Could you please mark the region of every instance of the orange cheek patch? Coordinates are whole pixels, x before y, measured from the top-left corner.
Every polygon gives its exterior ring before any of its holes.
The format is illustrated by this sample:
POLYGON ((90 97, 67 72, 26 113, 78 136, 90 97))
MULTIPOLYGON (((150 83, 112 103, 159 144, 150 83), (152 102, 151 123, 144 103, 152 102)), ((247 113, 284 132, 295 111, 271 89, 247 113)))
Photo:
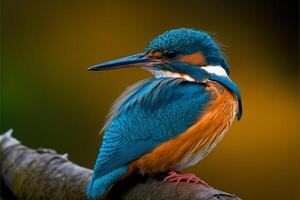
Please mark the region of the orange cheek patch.
POLYGON ((201 52, 197 52, 189 55, 183 56, 177 61, 188 63, 194 65, 204 65, 206 62, 206 60, 204 56, 201 52))

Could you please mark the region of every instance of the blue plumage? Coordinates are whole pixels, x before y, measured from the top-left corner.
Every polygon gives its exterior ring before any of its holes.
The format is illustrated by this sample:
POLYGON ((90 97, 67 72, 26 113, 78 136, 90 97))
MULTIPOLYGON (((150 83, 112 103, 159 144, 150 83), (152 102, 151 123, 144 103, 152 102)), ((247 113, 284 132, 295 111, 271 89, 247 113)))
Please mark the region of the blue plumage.
POLYGON ((87 188, 87 197, 90 198, 96 198, 103 195, 112 184, 117 181, 119 177, 126 173, 128 170, 129 169, 125 166, 117 169, 115 169, 99 178, 94 178, 94 175, 92 176, 87 188))

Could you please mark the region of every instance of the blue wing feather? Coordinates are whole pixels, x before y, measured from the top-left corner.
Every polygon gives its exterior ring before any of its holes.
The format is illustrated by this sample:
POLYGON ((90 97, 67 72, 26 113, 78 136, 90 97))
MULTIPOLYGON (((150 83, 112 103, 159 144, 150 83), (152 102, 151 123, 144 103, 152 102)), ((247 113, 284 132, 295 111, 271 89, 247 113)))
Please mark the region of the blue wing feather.
POLYGON ((111 171, 127 164, 153 149, 158 145, 180 134, 194 124, 198 117, 202 112, 204 107, 208 102, 211 96, 205 89, 204 85, 190 82, 177 78, 165 78, 158 78, 150 79, 140 82, 131 88, 115 106, 111 115, 109 122, 106 127, 102 145, 95 165, 94 178, 102 176, 111 171))

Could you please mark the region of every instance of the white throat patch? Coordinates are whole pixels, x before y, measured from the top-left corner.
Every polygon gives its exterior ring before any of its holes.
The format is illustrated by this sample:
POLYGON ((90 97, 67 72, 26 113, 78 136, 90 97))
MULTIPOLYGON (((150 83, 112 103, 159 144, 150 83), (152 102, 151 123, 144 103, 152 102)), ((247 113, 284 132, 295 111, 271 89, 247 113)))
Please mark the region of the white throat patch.
POLYGON ((191 77, 188 75, 178 73, 169 71, 159 70, 150 70, 150 71, 156 78, 163 77, 167 77, 180 78, 184 79, 188 81, 195 82, 195 79, 191 77))
MULTIPOLYGON (((187 80, 187 81, 196 82, 196 80, 195 79, 188 75, 175 72, 173 72, 165 70, 147 69, 157 78, 162 77, 166 77, 181 78, 187 80)), ((228 77, 227 73, 226 73, 225 69, 220 66, 215 66, 210 65, 203 67, 199 67, 204 70, 210 74, 214 74, 218 76, 228 77)))

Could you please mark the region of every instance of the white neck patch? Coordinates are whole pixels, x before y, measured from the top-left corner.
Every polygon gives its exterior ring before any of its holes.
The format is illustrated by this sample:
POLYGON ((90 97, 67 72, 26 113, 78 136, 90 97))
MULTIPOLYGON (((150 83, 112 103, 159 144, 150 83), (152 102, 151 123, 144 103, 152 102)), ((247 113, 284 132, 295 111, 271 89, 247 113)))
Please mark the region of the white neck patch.
POLYGON ((202 69, 211 74, 216 74, 214 75, 228 77, 228 75, 225 70, 225 69, 220 66, 216 66, 208 65, 210 66, 201 67, 202 69))

